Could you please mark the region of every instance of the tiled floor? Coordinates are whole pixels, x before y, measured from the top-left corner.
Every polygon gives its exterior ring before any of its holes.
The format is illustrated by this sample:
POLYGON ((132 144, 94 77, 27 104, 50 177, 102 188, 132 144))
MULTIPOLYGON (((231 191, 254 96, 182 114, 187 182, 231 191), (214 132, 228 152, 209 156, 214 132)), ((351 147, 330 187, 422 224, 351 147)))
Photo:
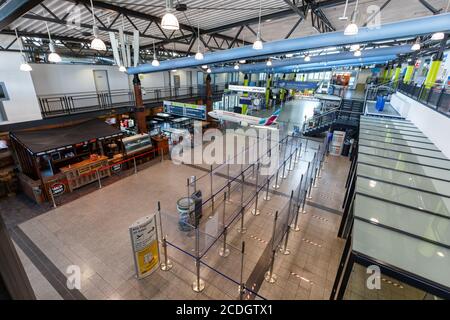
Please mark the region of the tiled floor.
MULTIPOLYGON (((277 254, 274 271, 278 278, 277 284, 268 284, 258 276, 258 268, 265 266, 264 257, 270 244, 273 216, 274 212, 289 201, 289 190, 297 184, 301 173, 306 167, 306 162, 301 162, 272 197, 271 202, 260 201, 261 216, 253 216, 248 210, 243 218, 248 231, 244 235, 236 231, 240 222, 234 223, 227 238, 232 252, 228 258, 221 258, 217 253, 222 243, 218 240, 209 250, 203 260, 206 264, 201 266, 201 274, 206 283, 206 289, 199 294, 192 291, 191 285, 195 277, 194 259, 169 246, 169 257, 174 261, 174 268, 169 272, 157 271, 144 280, 135 280, 133 261, 128 231, 128 227, 137 219, 156 211, 157 202, 161 201, 163 212, 175 214, 176 199, 186 195, 186 178, 192 175, 205 175, 204 169, 185 165, 174 165, 170 160, 158 163, 124 179, 20 224, 20 230, 56 267, 62 275, 66 275, 67 265, 79 265, 82 271, 81 294, 88 299, 234 299, 238 297, 237 284, 229 279, 239 282, 240 271, 240 243, 246 241, 246 249, 243 280, 263 297, 271 299, 327 299, 334 278, 343 243, 336 237, 340 216, 325 208, 339 209, 343 195, 343 187, 349 164, 347 158, 329 158, 317 189, 312 190, 312 199, 306 207, 307 213, 300 216, 300 232, 290 232, 289 248, 293 252, 288 256, 277 254)), ((53 287, 57 281, 45 281, 45 277, 33 267, 31 260, 20 254, 38 298, 56 299, 61 297, 53 287)), ((169 235, 177 231, 175 222, 171 225, 167 220, 164 227, 169 235)), ((203 229, 210 233, 214 215, 205 221, 203 229)), ((217 174, 214 178, 214 188, 227 180, 217 174)), ((209 189, 209 178, 197 185, 199 189, 209 189)), ((237 190, 231 200, 237 203, 240 194, 237 190)), ((220 201, 216 205, 220 213, 220 201)), ((245 191, 252 187, 246 186, 245 191)))

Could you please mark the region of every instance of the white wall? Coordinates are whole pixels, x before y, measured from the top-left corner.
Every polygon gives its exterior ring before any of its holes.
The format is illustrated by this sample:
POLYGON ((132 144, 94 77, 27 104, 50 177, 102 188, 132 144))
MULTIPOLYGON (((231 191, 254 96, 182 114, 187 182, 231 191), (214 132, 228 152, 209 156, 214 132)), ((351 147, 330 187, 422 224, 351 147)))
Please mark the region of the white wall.
POLYGON ((450 159, 450 145, 448 135, 448 130, 450 127, 450 118, 447 117, 412 99, 401 93, 397 92, 391 97, 391 104, 402 116, 411 121, 450 159))
POLYGON ((24 72, 19 70, 22 59, 19 52, 0 52, 0 81, 5 83, 6 90, 9 96, 10 101, 3 101, 3 103, 8 121, 1 122, 2 124, 36 120, 42 119, 40 109, 33 84, 32 78, 30 72, 24 72))
POLYGON ((107 70, 110 87, 111 90, 124 89, 129 89, 129 82, 127 74, 119 71, 117 66, 93 65, 74 65, 52 64, 32 64, 33 70, 31 74, 35 87, 36 93, 39 95, 84 92, 95 92, 96 90, 94 81, 93 70, 107 70))

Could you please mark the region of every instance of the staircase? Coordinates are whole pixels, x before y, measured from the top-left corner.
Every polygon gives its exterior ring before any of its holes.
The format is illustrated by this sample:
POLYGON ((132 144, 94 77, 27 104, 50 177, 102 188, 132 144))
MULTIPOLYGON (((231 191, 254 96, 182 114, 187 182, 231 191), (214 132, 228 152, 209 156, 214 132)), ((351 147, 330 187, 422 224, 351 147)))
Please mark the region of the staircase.
POLYGON ((364 101, 360 100, 343 99, 339 107, 308 119, 306 121, 303 126, 303 136, 313 136, 328 131, 329 129, 336 130, 356 129, 359 125, 359 116, 363 113, 364 105, 364 101))

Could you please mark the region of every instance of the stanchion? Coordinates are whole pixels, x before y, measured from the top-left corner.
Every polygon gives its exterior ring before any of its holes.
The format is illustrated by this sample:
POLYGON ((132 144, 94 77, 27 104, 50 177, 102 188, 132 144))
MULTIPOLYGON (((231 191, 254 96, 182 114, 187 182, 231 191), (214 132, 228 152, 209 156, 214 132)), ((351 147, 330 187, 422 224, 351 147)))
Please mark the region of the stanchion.
POLYGON ((304 214, 306 214, 306 210, 305 209, 307 194, 307 190, 304 190, 304 194, 302 204, 302 208, 301 212, 304 214))
POLYGON ((245 234, 247 230, 246 226, 245 228, 244 225, 244 216, 245 208, 241 206, 241 223, 239 229, 238 227, 238 232, 242 234, 245 234))
POLYGON ((290 254, 290 250, 287 248, 289 235, 290 231, 289 219, 291 212, 293 203, 293 199, 294 189, 293 191, 292 189, 288 207, 287 218, 286 232, 284 245, 280 248, 280 252, 281 251, 283 255, 288 255, 290 254))
POLYGON ((240 276, 239 295, 240 300, 243 300, 245 293, 245 285, 243 281, 244 262, 245 250, 245 241, 242 242, 241 257, 240 276))
POLYGON ((318 168, 316 167, 315 169, 313 183, 313 187, 316 188, 317 188, 317 178, 318 168))
POLYGON ((279 169, 277 169, 275 181, 275 184, 273 185, 273 189, 275 189, 275 190, 280 188, 280 185, 278 183, 279 169))
POLYGON ((227 226, 224 227, 223 236, 223 245, 220 249, 219 251, 219 255, 222 257, 226 257, 229 256, 230 252, 230 251, 227 247, 226 238, 227 240, 227 230, 228 230, 227 226))
POLYGON ((293 224, 291 224, 291 229, 297 232, 298 231, 300 231, 300 229, 298 225, 298 216, 300 212, 301 196, 302 185, 303 179, 303 175, 302 173, 301 177, 297 195, 297 210, 295 210, 295 220, 293 224))
POLYGON ((195 235, 196 233, 196 245, 195 243, 196 249, 196 257, 195 261, 196 271, 196 280, 193 282, 192 287, 193 291, 197 292, 198 293, 203 291, 205 287, 205 283, 204 282, 200 277, 200 267, 201 263, 200 261, 199 234, 199 229, 198 227, 194 230, 196 230, 195 235))
MULTIPOLYGON (((289 171, 293 171, 293 170, 295 166, 295 160, 294 162, 294 166, 292 163, 292 158, 294 155, 294 153, 291 153, 289 160, 288 172, 289 171)), ((296 152, 295 153, 296 155, 296 152)))
POLYGON ((136 159, 137 158, 133 157, 134 169, 134 173, 137 174, 137 168, 136 159))
POLYGON ((173 265, 169 259, 168 260, 167 247, 167 243, 166 238, 164 235, 162 242, 163 252, 164 256, 164 260, 160 265, 161 270, 166 271, 168 271, 172 269, 173 265))
POLYGON ((242 171, 241 176, 241 196, 240 203, 241 207, 243 207, 244 195, 244 188, 245 186, 244 181, 245 183, 244 178, 244 174, 242 171))
POLYGON ((288 159, 284 160, 282 174, 281 178, 284 179, 286 179, 288 177, 286 173, 286 164, 287 160, 288 159))
POLYGON ((187 197, 190 198, 190 180, 191 179, 187 178, 187 197))
POLYGON ((211 164, 210 169, 210 185, 211 199, 212 211, 214 211, 214 202, 213 185, 213 167, 211 164))
POLYGON ((255 205, 254 209, 251 210, 252 215, 256 216, 260 215, 260 211, 258 208, 259 191, 258 189, 259 185, 258 185, 259 167, 259 163, 257 163, 256 175, 255 180, 255 193, 256 191, 255 200, 255 205))
POLYGON ((312 199, 311 193, 313 185, 313 179, 311 176, 310 181, 308 195, 307 197, 309 200, 312 199))
POLYGON ((277 276, 273 273, 275 258, 276 251, 277 250, 273 249, 271 258, 269 270, 266 272, 264 277, 265 281, 269 282, 270 283, 275 283, 277 279, 277 276))
POLYGON ((270 201, 271 199, 270 195, 269 194, 269 190, 270 178, 268 175, 266 185, 266 192, 264 197, 262 198, 266 201, 270 201))
POLYGON ((52 201, 53 207, 56 208, 57 208, 57 206, 55 200, 54 195, 50 187, 48 190, 48 192, 52 201))
POLYGON ((270 283, 272 283, 276 282, 277 277, 276 276, 273 272, 274 261, 275 257, 276 247, 275 241, 276 226, 278 218, 278 211, 276 211, 274 219, 272 237, 272 258, 269 270, 265 273, 265 280, 270 283))

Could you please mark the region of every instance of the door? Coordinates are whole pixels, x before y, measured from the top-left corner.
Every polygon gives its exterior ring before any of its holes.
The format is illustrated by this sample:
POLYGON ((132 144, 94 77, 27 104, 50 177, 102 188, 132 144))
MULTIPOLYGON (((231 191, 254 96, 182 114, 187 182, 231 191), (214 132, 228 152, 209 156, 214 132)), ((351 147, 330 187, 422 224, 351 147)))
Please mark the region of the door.
POLYGON ((111 106, 112 102, 111 99, 109 82, 107 70, 93 70, 94 79, 98 100, 99 105, 103 107, 106 106, 111 106))

